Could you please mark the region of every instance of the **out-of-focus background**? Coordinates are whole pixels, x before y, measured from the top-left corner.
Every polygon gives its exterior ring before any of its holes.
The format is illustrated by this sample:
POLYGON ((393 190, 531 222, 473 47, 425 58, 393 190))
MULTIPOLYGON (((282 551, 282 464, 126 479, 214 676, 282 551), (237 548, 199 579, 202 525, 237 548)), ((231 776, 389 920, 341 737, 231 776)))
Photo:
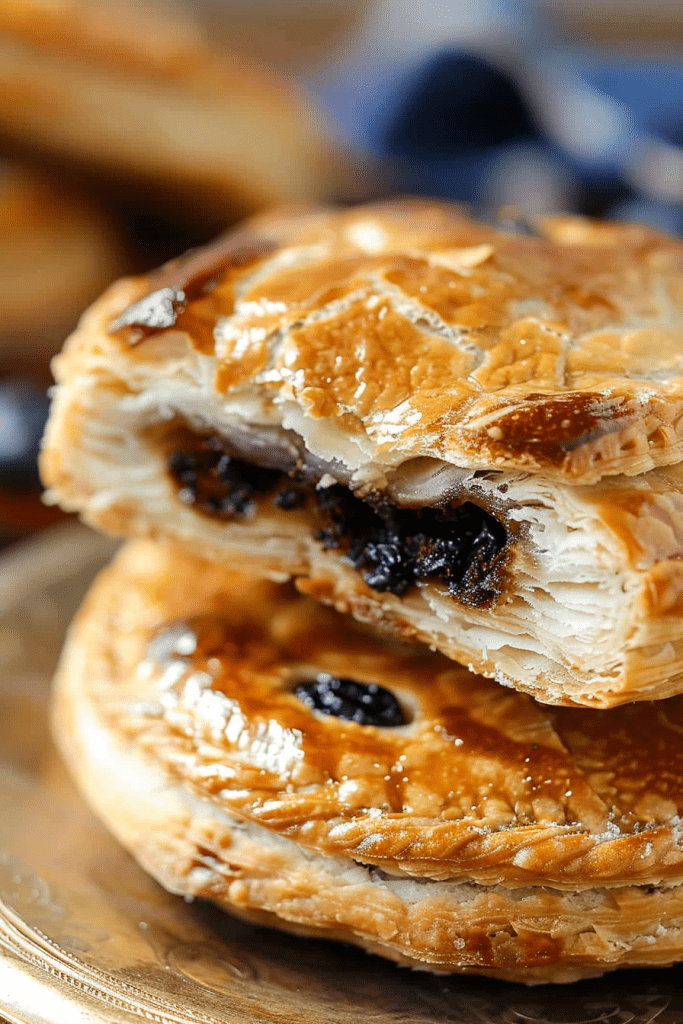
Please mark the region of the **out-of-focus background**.
POLYGON ((468 203, 483 213, 509 204, 528 217, 559 208, 602 217, 641 220, 672 233, 683 234, 683 3, 654 0, 445 0, 429 4, 402 0, 77 0, 4 0, 0 7, 0 544, 42 527, 61 515, 41 505, 35 459, 48 404, 49 362, 85 307, 117 276, 147 270, 274 203, 354 202, 397 192, 427 194, 468 203))

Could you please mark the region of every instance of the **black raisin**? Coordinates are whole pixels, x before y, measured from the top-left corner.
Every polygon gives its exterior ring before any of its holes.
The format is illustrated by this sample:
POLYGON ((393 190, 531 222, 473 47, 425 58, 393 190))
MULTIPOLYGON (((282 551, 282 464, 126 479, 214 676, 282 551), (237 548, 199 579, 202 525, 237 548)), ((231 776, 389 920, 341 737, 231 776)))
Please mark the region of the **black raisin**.
POLYGON ((255 492, 266 493, 276 488, 282 478, 282 473, 280 470, 272 469, 256 465, 240 460, 232 460, 239 463, 239 470, 241 477, 249 487, 251 487, 255 492))
POLYGON ((177 479, 184 483, 193 483, 196 477, 198 466, 198 461, 196 456, 192 452, 178 451, 173 451, 168 457, 168 465, 171 472, 177 479))
POLYGON ((336 549, 341 546, 340 540, 341 540, 339 531, 334 526, 321 529, 315 532, 315 539, 320 542, 324 550, 336 549))
POLYGON ((400 509, 388 502, 379 501, 372 505, 354 496, 346 487, 338 486, 315 491, 315 495, 324 523, 315 536, 327 548, 346 548, 345 555, 373 589, 402 596, 418 581, 437 578, 447 586, 450 592, 469 602, 490 602, 495 596, 494 577, 499 554, 507 543, 506 530, 490 513, 470 502, 458 506, 433 509, 400 509))
POLYGON ((253 465, 228 455, 221 439, 216 436, 198 439, 196 447, 171 451, 166 459, 169 471, 179 487, 178 496, 183 503, 193 505, 207 514, 229 518, 243 516, 252 511, 254 494, 267 492, 274 489, 282 480, 282 472, 253 465))
POLYGON ((388 690, 374 683, 369 684, 343 677, 335 677, 327 673, 320 673, 314 681, 298 684, 293 692, 305 704, 315 710, 364 725, 372 725, 384 727, 393 727, 405 724, 406 720, 402 708, 395 696, 388 690))
POLYGON ((215 467, 215 472, 219 479, 228 484, 233 484, 235 479, 235 466, 233 461, 226 453, 220 456, 215 467))
POLYGON ((396 541, 375 543, 371 541, 364 546, 362 556, 357 559, 357 565, 366 567, 363 576, 368 585, 379 592, 389 591, 400 596, 406 592, 415 581, 415 576, 412 558, 406 545, 396 541))
POLYGON ((282 489, 275 499, 275 505, 279 508, 285 510, 291 510, 302 506, 306 500, 306 492, 301 488, 291 486, 282 489))
POLYGON ((183 504, 191 506, 196 504, 197 498, 197 493, 194 487, 185 485, 177 493, 177 497, 183 504))

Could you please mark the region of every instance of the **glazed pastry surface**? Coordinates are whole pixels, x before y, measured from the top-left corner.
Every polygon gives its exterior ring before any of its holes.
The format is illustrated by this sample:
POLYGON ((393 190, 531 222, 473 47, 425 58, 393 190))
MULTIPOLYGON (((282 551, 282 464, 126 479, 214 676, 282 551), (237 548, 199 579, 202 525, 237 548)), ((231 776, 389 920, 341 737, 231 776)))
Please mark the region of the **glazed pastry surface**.
POLYGON ((344 211, 280 212, 256 218, 240 231, 142 278, 119 281, 90 309, 55 364, 58 385, 41 464, 49 499, 81 512, 88 522, 117 534, 167 537, 202 556, 273 577, 293 576, 316 598, 434 648, 499 681, 549 702, 603 707, 672 695, 683 690, 683 643, 678 625, 683 602, 683 506, 678 418, 681 399, 681 243, 645 228, 564 217, 546 218, 532 235, 475 223, 453 208, 422 202, 398 201, 344 211), (323 505, 333 495, 353 504, 348 523, 375 517, 362 538, 323 505), (450 518, 471 507, 487 526, 460 539, 450 518), (216 458, 204 471, 187 467, 203 444, 216 458), (243 482, 255 468, 273 473, 271 486, 243 482), (222 454, 232 468, 221 478, 222 454))
POLYGON ((282 927, 345 938, 399 960, 438 969, 478 971, 525 980, 566 980, 626 964, 667 963, 680 957, 683 921, 681 819, 683 699, 600 712, 547 707, 471 674, 440 656, 377 637, 285 586, 226 572, 170 549, 143 542, 127 547, 99 578, 75 623, 58 673, 55 718, 58 741, 84 793, 107 823, 148 869, 176 892, 208 896, 237 913, 275 915, 282 927), (372 725, 377 695, 365 705, 366 725, 312 708, 296 692, 323 674, 364 687, 380 686, 397 700, 403 723, 372 725))
MULTIPOLYGON (((344 211, 263 217, 237 235, 148 277, 117 285, 86 324, 106 334, 114 371, 118 357, 151 375, 167 369, 170 352, 179 357, 184 344, 209 358, 214 393, 230 398, 242 394, 292 430, 304 416, 316 451, 315 423, 324 423, 331 452, 353 472, 385 472, 413 458, 433 457, 461 467, 532 470, 587 483, 615 473, 633 474, 680 460, 683 442, 678 434, 683 398, 683 354, 681 350, 683 244, 648 228, 561 216, 543 219, 535 237, 484 226, 444 205, 402 201, 344 211)), ((65 377, 78 368, 78 346, 73 344, 58 369, 65 377)))

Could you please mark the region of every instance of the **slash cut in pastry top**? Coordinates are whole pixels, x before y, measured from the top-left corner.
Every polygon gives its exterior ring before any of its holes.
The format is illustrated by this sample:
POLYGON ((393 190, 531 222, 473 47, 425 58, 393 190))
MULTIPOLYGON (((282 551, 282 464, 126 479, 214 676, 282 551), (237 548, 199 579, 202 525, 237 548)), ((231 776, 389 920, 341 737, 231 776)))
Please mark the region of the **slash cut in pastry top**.
POLYGON ((544 700, 605 705, 683 690, 677 621, 682 598, 680 464, 683 447, 683 244, 645 228, 560 216, 508 230, 474 222, 450 206, 398 201, 344 211, 277 212, 249 222, 239 233, 176 261, 150 276, 118 282, 85 316, 55 367, 58 385, 42 466, 52 496, 112 532, 165 534, 209 556, 241 561, 256 571, 294 575, 317 597, 432 645, 505 683, 530 690, 544 700))

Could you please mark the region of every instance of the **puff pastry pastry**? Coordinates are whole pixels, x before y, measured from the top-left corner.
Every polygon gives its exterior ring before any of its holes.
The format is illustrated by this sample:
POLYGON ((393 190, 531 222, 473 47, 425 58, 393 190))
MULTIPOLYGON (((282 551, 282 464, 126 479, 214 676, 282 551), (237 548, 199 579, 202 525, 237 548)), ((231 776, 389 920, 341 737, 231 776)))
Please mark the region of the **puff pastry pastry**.
POLYGON ((214 230, 265 205, 328 196, 342 161, 334 157, 320 117, 301 93, 251 58, 218 49, 199 19, 195 4, 161 0, 5 0, 0 5, 0 129, 6 149, 52 161, 120 199, 128 209, 156 209, 179 222, 214 225, 214 230))
POLYGON ((301 587, 338 608, 430 645, 484 674, 550 702, 606 706, 683 691, 683 332, 683 244, 647 229, 564 216, 546 219, 535 233, 507 231, 472 222, 453 208, 421 202, 396 202, 341 211, 263 215, 237 233, 145 277, 120 281, 92 307, 54 365, 58 384, 41 463, 49 499, 81 512, 87 521, 113 533, 169 537, 208 557, 278 578, 299 576, 301 587))
POLYGON ((666 965, 683 956, 683 745, 683 697, 606 711, 543 706, 424 649, 372 637, 365 629, 287 586, 225 571, 150 542, 134 542, 101 574, 72 628, 57 678, 54 723, 59 744, 87 799, 127 848, 171 891, 208 898, 239 915, 306 934, 344 939, 403 963, 439 971, 469 971, 528 982, 567 981, 625 965, 666 965))

